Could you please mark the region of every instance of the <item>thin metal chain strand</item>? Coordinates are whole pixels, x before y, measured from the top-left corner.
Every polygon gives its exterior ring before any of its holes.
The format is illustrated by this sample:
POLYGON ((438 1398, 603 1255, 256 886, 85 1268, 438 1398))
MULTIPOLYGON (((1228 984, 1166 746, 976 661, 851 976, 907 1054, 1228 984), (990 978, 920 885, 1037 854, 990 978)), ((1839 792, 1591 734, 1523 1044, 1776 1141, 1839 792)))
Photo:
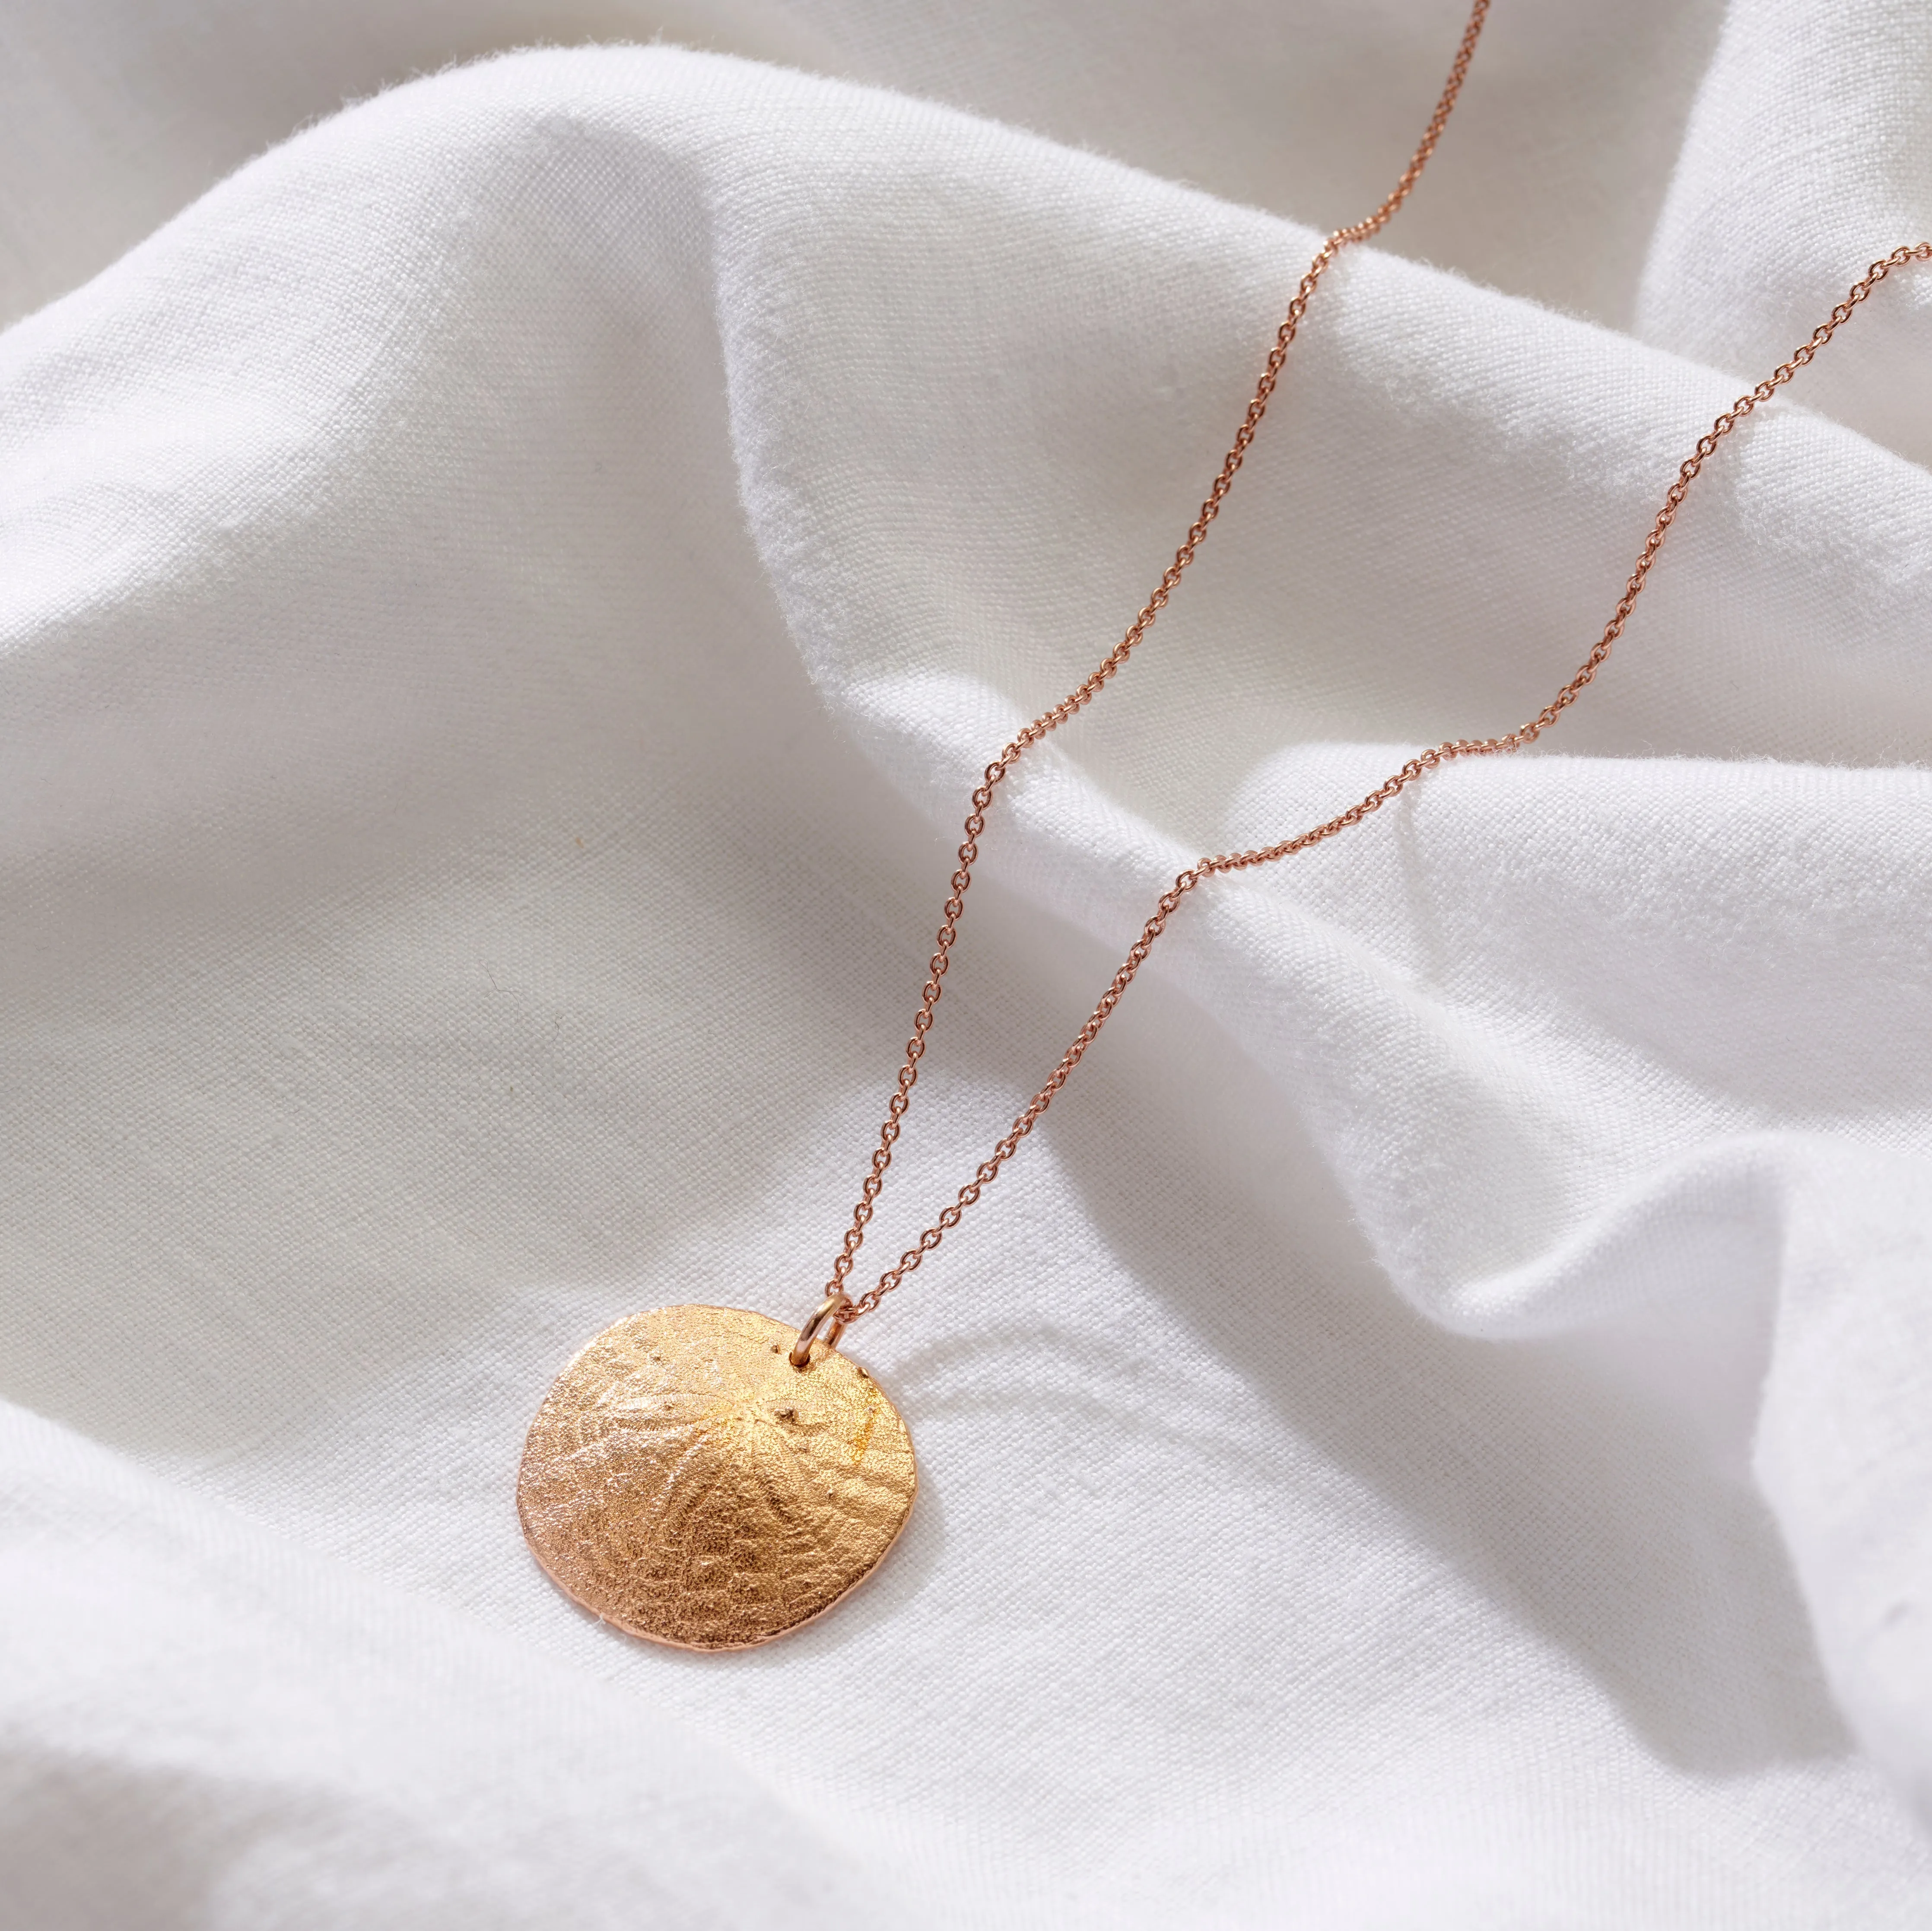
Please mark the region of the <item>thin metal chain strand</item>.
POLYGON ((1512 752, 1533 743, 1558 721, 1595 677, 1619 639, 1691 485, 1725 437, 1810 362, 1894 269, 1916 261, 1932 260, 1932 242, 1899 248, 1871 266, 1791 358, 1717 419, 1682 466, 1666 494, 1619 600, 1604 630, 1573 677, 1533 719, 1505 735, 1484 739, 1448 740, 1418 755, 1350 809, 1304 833, 1277 844, 1204 860, 1198 869, 1203 875, 1246 869, 1294 854, 1355 825, 1437 766, 1458 758, 1512 752))
MULTIPOLYGON (((1436 149, 1465 80, 1491 0, 1475 0, 1442 95, 1414 154, 1389 195, 1368 218, 1328 236, 1304 274, 1280 325, 1240 425, 1185 539, 1118 644, 1078 687, 1025 727, 984 771, 981 785, 974 791, 912 1032, 862 1189, 825 1290, 848 1320, 874 1306, 907 1263, 856 1302, 845 1290, 883 1188, 918 1077, 978 854, 978 842, 997 788, 1025 752, 1087 706, 1122 668, 1164 608, 1219 514, 1261 425, 1312 297, 1327 269, 1343 248, 1373 236, 1385 227, 1410 195, 1436 149)), ((1056 1092, 1084 1049, 1084 1044, 1066 1063, 1052 1090, 1056 1092)), ((1003 1154, 985 1176, 989 1180, 1007 1155, 1003 1154)))
POLYGON ((1266 864, 1302 851, 1358 824, 1438 766, 1458 758, 1511 752, 1534 742, 1573 704, 1602 667, 1623 631, 1690 485, 1725 437, 1811 361, 1892 271, 1912 263, 1932 261, 1932 242, 1899 248, 1869 269, 1792 356, 1717 419, 1677 472, 1608 625, 1576 673, 1535 717, 1505 736, 1445 741, 1412 759, 1354 806, 1308 831, 1275 845, 1204 859, 1176 878, 1084 1026, 1050 1076, 970 1181, 872 1290, 851 1304, 847 1322, 872 1309, 922 1263, 992 1181, 1047 1110, 1097 1036, 1184 897, 1209 876, 1266 864))

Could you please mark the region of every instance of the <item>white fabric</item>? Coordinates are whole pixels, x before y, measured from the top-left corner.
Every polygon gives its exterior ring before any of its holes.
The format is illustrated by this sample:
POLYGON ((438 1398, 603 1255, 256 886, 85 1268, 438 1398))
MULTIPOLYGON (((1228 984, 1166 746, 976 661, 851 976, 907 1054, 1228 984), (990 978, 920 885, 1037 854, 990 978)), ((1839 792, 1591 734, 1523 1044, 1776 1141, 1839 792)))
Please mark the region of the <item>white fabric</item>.
MULTIPOLYGON (((1458 31, 1454 5, 994 8, 779 0, 685 11, 34 4, 0 27, 6 287, 20 321, 0 340, 0 1005, 8 1106, 0 1502, 0 1918, 24 1926, 1906 1926, 1932 1914, 1932 269, 1906 271, 1709 467, 1606 674, 1536 752, 1444 772, 1344 839, 1192 898, 1045 1126, 939 1256, 851 1342, 909 1416, 923 1486, 904 1545, 832 1616, 767 1651, 706 1659, 631 1644, 572 1611, 527 1559, 510 1503, 521 1433, 549 1376, 606 1320, 669 1299, 807 1310, 836 1244, 908 1022, 973 773, 1110 646, 1187 523, 1321 223, 1371 206, 1404 159, 1458 31), (650 34, 760 57, 622 47, 524 53, 385 92, 238 165, 341 96, 515 39, 650 34)), ((1932 17, 1912 0, 1594 8, 1504 0, 1437 168, 1382 249, 1338 266, 1200 565, 1118 685, 1006 785, 872 1257, 888 1259, 974 1164, 1070 1037, 1166 880, 1196 854, 1294 830, 1357 797, 1417 744, 1528 716, 1588 648, 1688 446, 1881 252, 1932 236, 1932 17)))

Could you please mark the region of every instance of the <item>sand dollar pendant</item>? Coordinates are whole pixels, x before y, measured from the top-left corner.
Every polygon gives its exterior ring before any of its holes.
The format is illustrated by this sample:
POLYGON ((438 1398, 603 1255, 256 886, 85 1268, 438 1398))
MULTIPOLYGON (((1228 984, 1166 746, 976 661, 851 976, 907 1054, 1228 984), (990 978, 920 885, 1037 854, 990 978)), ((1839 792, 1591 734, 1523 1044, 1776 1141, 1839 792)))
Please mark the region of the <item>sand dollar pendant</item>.
POLYGON ((814 1336, 830 1313, 823 1308, 802 1333, 754 1311, 683 1305, 632 1315, 604 1330, 562 1371, 542 1404, 529 1432, 518 1485, 518 1513, 536 1557, 557 1585, 583 1606, 632 1635, 704 1651, 752 1647, 799 1626, 830 1608, 875 1567, 899 1533, 912 1506, 917 1476, 909 1434, 897 1410, 863 1369, 814 1336))

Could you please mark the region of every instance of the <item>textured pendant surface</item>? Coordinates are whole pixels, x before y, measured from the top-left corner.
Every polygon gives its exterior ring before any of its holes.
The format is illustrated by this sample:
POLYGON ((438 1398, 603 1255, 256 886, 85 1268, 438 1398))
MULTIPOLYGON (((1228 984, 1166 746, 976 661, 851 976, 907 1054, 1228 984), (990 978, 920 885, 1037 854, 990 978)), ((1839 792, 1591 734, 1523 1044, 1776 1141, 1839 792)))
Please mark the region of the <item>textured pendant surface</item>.
POLYGON ((706 1651, 748 1647, 770 1640, 821 1614, 872 1569, 898 1536, 911 1508, 917 1478, 910 1436, 896 1410, 861 1367, 819 1344, 809 1370, 794 1370, 787 1357, 796 1331, 754 1311, 684 1305, 632 1315, 599 1334, 559 1376, 531 1425, 518 1481, 519 1515, 537 1560, 565 1593, 598 1616, 636 1636, 706 1651))

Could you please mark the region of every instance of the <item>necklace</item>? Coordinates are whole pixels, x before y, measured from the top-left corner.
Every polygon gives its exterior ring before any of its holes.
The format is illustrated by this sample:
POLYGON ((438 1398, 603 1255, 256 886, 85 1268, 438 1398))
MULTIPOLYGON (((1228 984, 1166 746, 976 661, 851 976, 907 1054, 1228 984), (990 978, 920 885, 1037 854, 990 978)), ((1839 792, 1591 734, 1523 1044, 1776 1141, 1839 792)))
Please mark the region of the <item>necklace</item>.
POLYGON ((1520 750, 1553 726, 1594 680, 1621 635, 1690 485, 1724 437, 1807 365, 1894 269, 1932 259, 1932 242, 1901 248, 1874 264, 1792 356, 1713 422, 1672 481, 1609 623, 1573 677, 1532 719, 1506 735, 1445 741, 1418 754, 1347 811, 1280 843, 1203 858, 1173 880, 1067 1051, 971 1178, 876 1284, 856 1296, 848 1289, 916 1086, 987 818, 998 789, 1026 751, 1090 704, 1129 660, 1194 559, 1246 457, 1316 287, 1341 250, 1378 233, 1406 201, 1433 153, 1460 93, 1490 2, 1475 0, 1441 97, 1408 167, 1373 215, 1326 238, 1290 302, 1236 436, 1185 539, 1120 641, 1082 684, 1021 731, 986 770, 971 801, 913 1029, 864 1182, 819 1306, 796 1330, 757 1311, 701 1305, 666 1306, 623 1318, 598 1335, 559 1375, 531 1424, 518 1484, 518 1513, 538 1562, 581 1605, 634 1635, 704 1651, 752 1647, 800 1626, 830 1608, 878 1564, 908 1520, 916 1488, 916 1461, 904 1419, 866 1370, 838 1350, 844 1332, 905 1282, 991 1185, 1072 1075, 1184 899, 1210 878, 1275 863, 1351 829, 1441 764, 1520 750))

